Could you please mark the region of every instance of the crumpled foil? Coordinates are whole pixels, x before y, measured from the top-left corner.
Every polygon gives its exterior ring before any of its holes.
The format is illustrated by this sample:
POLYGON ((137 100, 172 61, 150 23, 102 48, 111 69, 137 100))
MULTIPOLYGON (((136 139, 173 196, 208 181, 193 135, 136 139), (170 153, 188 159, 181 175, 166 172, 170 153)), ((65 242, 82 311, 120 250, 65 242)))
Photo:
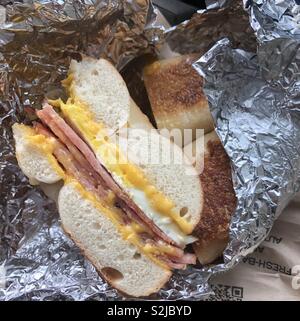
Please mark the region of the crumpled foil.
MULTIPOLYGON (((38 108, 45 95, 61 95, 60 82, 66 75, 70 59, 79 57, 79 52, 98 57, 107 57, 120 69, 130 69, 130 61, 159 49, 165 41, 172 49, 182 53, 197 52, 204 54, 194 67, 206 78, 205 89, 217 127, 217 131, 232 161, 233 176, 238 202, 238 206, 230 227, 230 242, 224 253, 224 263, 203 268, 190 267, 186 270, 176 272, 166 286, 149 299, 201 299, 212 293, 208 281, 211 276, 229 269, 262 241, 270 230, 275 219, 289 199, 299 188, 299 96, 299 43, 291 37, 287 39, 276 39, 261 45, 256 54, 247 52, 241 49, 256 51, 256 41, 253 32, 249 26, 249 18, 241 5, 241 1, 208 0, 209 10, 199 12, 190 20, 168 31, 157 24, 154 10, 147 0, 86 0, 30 1, 7 6, 7 22, 0 26, 0 181, 0 261, 5 271, 5 287, 0 288, 0 300, 120 300, 124 298, 101 279, 91 264, 83 258, 79 250, 61 229, 55 204, 45 196, 39 187, 32 187, 17 166, 11 132, 11 125, 17 121, 30 122, 30 117, 24 111, 28 107, 38 108)), ((136 81, 132 86, 138 92, 136 81)), ((136 70, 131 68, 134 77, 136 70)))
POLYGON ((256 47, 257 45, 255 35, 249 23, 249 16, 245 10, 244 10, 242 1, 234 1, 212 0, 210 1, 206 1, 206 5, 210 7, 210 10, 200 10, 194 14, 192 18, 176 26, 166 30, 166 41, 172 50, 180 54, 195 53, 202 55, 209 49, 219 40, 225 37, 229 38, 235 47, 251 51, 256 51, 256 47))
POLYGON ((251 26, 256 33, 259 42, 263 43, 264 42, 281 37, 282 38, 290 38, 300 40, 300 30, 299 26, 300 20, 300 3, 296 4, 295 0, 244 0, 244 4, 247 9, 249 9, 251 26))
POLYGON ((6 23, 0 25, 0 180, 1 184, 0 195, 0 266, 4 266, 5 275, 0 275, 0 285, 5 278, 5 288, 0 289, 0 300, 51 300, 58 299, 73 300, 96 299, 101 300, 122 298, 103 282, 90 263, 85 260, 78 250, 62 231, 59 225, 56 205, 44 195, 40 188, 31 186, 18 167, 16 162, 11 129, 11 125, 16 122, 30 122, 30 116, 25 112, 29 108, 38 108, 45 96, 53 97, 62 95, 60 81, 65 78, 70 60, 79 58, 81 53, 97 57, 104 57, 110 60, 120 69, 136 56, 154 51, 154 43, 159 43, 163 28, 156 25, 156 16, 152 6, 148 0, 70 0, 44 1, 29 0, 6 6, 6 23))
POLYGON ((237 209, 232 219, 230 230, 230 242, 224 253, 224 264, 211 268, 212 272, 221 271, 232 266, 245 255, 253 251, 266 236, 270 230, 275 219, 300 187, 300 150, 299 146, 300 132, 300 58, 299 54, 300 44, 297 40, 279 38, 266 43, 258 48, 257 54, 250 53, 239 49, 233 49, 229 39, 222 39, 206 54, 195 65, 197 69, 206 79, 204 90, 209 102, 218 133, 232 162, 234 186, 238 201, 237 209))
POLYGON ((205 0, 206 8, 206 9, 210 10, 211 9, 216 9, 225 7, 233 0, 205 0))

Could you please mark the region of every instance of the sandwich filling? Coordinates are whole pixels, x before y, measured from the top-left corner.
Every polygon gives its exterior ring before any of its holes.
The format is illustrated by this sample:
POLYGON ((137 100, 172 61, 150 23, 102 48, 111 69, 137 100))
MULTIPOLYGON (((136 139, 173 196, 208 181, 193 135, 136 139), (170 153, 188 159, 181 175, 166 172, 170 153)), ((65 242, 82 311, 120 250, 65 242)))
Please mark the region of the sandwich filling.
POLYGON ((173 202, 169 199, 154 186, 137 166, 129 162, 119 149, 116 144, 112 143, 105 130, 98 122, 95 122, 87 107, 83 105, 74 98, 71 98, 65 103, 59 100, 53 102, 61 111, 63 115, 75 130, 80 133, 84 141, 95 151, 97 158, 101 160, 101 164, 105 167, 112 177, 121 187, 125 185, 130 197, 138 207, 135 211, 146 213, 147 217, 155 223, 164 233, 176 243, 181 246, 191 243, 196 239, 189 235, 192 231, 193 227, 187 220, 174 210, 175 206, 173 202))
POLYGON ((109 143, 102 126, 91 120, 86 109, 80 107, 80 103, 69 100, 65 105, 62 101, 57 102, 65 119, 56 112, 51 105, 45 103, 42 109, 36 113, 41 121, 34 124, 34 135, 30 135, 30 139, 40 143, 46 148, 46 152, 56 159, 60 167, 64 172, 63 179, 72 181, 80 192, 86 197, 93 201, 96 206, 100 208, 101 212, 109 216, 110 220, 115 224, 122 237, 135 245, 143 253, 158 264, 169 269, 183 269, 188 264, 195 264, 196 256, 182 251, 183 246, 195 240, 192 236, 187 235, 190 231, 189 223, 175 213, 173 204, 152 185, 148 181, 135 165, 129 163, 117 149, 116 145, 109 143), (132 188, 132 195, 128 195, 121 187, 116 180, 117 175, 132 188), (149 204, 151 204, 152 216, 146 215, 145 211, 149 212, 149 204), (77 117, 76 109, 80 108, 81 113, 81 117, 77 117), (117 160, 110 161, 115 156, 117 160), (149 202, 147 206, 140 205, 149 202), (160 217, 155 220, 155 215, 160 217), (160 221, 165 223, 156 224, 160 221), (94 152, 97 151, 97 158, 94 152))

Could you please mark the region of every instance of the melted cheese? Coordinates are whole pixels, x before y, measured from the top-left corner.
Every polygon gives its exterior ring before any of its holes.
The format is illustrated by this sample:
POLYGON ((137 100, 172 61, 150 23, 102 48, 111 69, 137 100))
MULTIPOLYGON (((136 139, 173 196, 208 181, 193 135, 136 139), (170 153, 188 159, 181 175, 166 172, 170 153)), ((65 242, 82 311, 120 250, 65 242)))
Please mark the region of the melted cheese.
POLYGON ((65 174, 61 167, 58 163, 56 159, 53 155, 54 146, 54 142, 53 139, 40 134, 37 134, 35 130, 32 128, 28 126, 24 125, 21 125, 26 135, 25 138, 27 144, 29 144, 42 151, 47 158, 53 169, 59 176, 63 178, 65 174))
MULTIPOLYGON (((149 181, 139 167, 129 162, 127 158, 122 154, 117 146, 109 141, 109 138, 105 131, 104 126, 93 120, 94 118, 92 114, 85 105, 72 96, 72 89, 70 89, 71 98, 65 104, 60 100, 53 103, 61 108, 63 115, 77 127, 83 135, 85 140, 92 146, 97 155, 116 180, 129 188, 134 193, 135 190, 140 190, 147 196, 143 202, 148 202, 150 207, 155 211, 156 215, 166 216, 172 219, 179 228, 185 234, 189 234, 193 231, 193 226, 175 211, 175 204, 162 193, 154 186, 149 181)), ((173 231, 173 235, 177 234, 178 229, 173 231)), ((137 200, 136 204, 140 207, 142 206, 137 200)), ((191 242, 186 240, 184 243, 191 242)), ((169 228, 173 228, 170 224, 169 228)), ((147 212, 144 213, 148 216, 147 212)))
POLYGON ((111 222, 115 225, 121 237, 134 245, 144 254, 156 264, 166 269, 169 269, 167 265, 156 257, 157 255, 170 254, 174 254, 174 249, 167 245, 162 244, 152 245, 148 244, 144 245, 140 238, 139 234, 146 231, 142 226, 134 222, 129 225, 124 225, 120 218, 121 217, 118 213, 119 209, 113 206, 114 204, 115 196, 111 191, 102 204, 92 193, 87 191, 82 185, 71 176, 67 175, 58 164, 56 158, 53 156, 54 144, 52 139, 38 133, 32 128, 24 125, 24 130, 26 134, 26 142, 34 145, 44 152, 53 165, 54 169, 60 174, 65 183, 71 183, 80 193, 83 197, 93 203, 94 206, 104 215, 109 218, 111 222))
POLYGON ((124 240, 128 241, 134 245, 143 253, 148 257, 155 263, 160 266, 166 269, 169 269, 167 265, 156 257, 156 256, 164 253, 169 254, 173 254, 174 252, 173 248, 167 245, 151 245, 149 244, 143 245, 138 234, 142 231, 140 226, 135 223, 129 225, 125 225, 120 221, 120 217, 116 208, 112 208, 105 206, 99 202, 95 196, 91 193, 87 191, 82 186, 79 182, 69 177, 66 181, 74 186, 80 193, 84 198, 88 200, 104 215, 115 225, 118 231, 124 240))
POLYGON ((168 236, 178 244, 184 246, 195 241, 196 239, 195 237, 187 235, 181 231, 181 230, 174 222, 171 217, 162 215, 161 216, 160 212, 150 205, 144 192, 138 189, 130 188, 130 194, 134 202, 139 205, 139 206, 155 224, 157 226, 168 236))
POLYGON ((153 63, 152 64, 145 67, 144 69, 144 73, 145 75, 149 75, 149 76, 153 74, 158 71, 161 67, 161 63, 158 61, 157 61, 153 63))

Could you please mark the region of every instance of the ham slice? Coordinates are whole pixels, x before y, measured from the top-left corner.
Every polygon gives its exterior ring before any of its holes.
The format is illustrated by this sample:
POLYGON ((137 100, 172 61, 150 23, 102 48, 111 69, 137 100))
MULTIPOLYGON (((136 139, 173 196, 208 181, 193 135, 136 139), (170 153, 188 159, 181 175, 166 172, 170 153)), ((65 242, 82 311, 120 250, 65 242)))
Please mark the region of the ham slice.
POLYGON ((169 268, 174 269, 184 269, 186 268, 186 264, 182 264, 174 262, 166 256, 160 255, 161 256, 157 256, 157 258, 166 264, 169 268))
POLYGON ((99 175, 91 166, 84 156, 83 156, 81 152, 68 138, 59 128, 51 118, 46 115, 46 116, 43 117, 43 123, 51 129, 52 131, 63 144, 68 148, 70 152, 74 157, 80 165, 85 174, 92 177, 92 178, 97 180, 98 184, 103 186, 104 184, 103 180, 102 179, 99 175))
POLYGON ((50 138, 54 140, 54 155, 58 161, 64 168, 67 173, 73 176, 88 190, 92 192, 102 198, 107 196, 107 192, 102 188, 100 184, 97 184, 96 178, 91 177, 86 173, 84 168, 80 164, 74 157, 72 153, 49 131, 42 125, 38 123, 35 123, 35 128, 38 133, 50 138))
POLYGON ((170 244, 174 244, 174 241, 165 234, 160 228, 155 225, 153 221, 146 216, 143 212, 121 188, 107 171, 96 157, 91 149, 67 123, 54 110, 52 106, 47 103, 45 103, 42 110, 36 112, 38 116, 45 124, 50 127, 54 134, 59 137, 63 132, 63 136, 68 137, 72 144, 76 146, 81 152, 91 166, 100 176, 104 185, 116 195, 119 201, 120 206, 124 209, 126 213, 132 217, 136 216, 159 238, 170 244))
POLYGON ((181 264, 192 264, 192 265, 196 264, 196 256, 193 254, 189 253, 185 253, 180 257, 176 257, 169 255, 168 256, 169 259, 173 262, 181 264))
POLYGON ((161 255, 157 256, 157 257, 172 269, 185 269, 187 264, 196 264, 196 257, 194 254, 188 253, 186 253, 180 257, 176 257, 169 255, 161 255))
POLYGON ((69 124, 54 111, 53 107, 46 103, 41 110, 36 113, 41 120, 50 130, 41 124, 36 122, 34 126, 37 132, 53 139, 54 143, 54 155, 67 172, 80 182, 85 188, 93 193, 101 200, 107 196, 109 191, 113 192, 116 197, 115 206, 120 208, 119 213, 122 220, 125 225, 135 222, 146 228, 146 232, 141 233, 141 237, 145 244, 149 243, 154 245, 167 244, 172 247, 172 255, 166 253, 156 256, 161 260, 171 269, 185 269, 187 264, 196 264, 196 257, 194 254, 186 253, 180 248, 162 231, 143 212, 121 188, 107 171, 103 165, 96 157, 89 145, 83 140, 69 124))

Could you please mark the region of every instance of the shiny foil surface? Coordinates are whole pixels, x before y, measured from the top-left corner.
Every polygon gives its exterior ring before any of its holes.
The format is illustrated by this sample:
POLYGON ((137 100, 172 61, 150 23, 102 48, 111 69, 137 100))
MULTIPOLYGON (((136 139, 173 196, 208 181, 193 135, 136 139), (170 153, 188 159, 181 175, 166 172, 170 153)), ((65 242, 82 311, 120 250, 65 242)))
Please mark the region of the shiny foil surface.
POLYGON ((291 38, 300 40, 300 30, 299 26, 300 20, 300 5, 297 5, 294 0, 244 0, 244 5, 249 10, 251 25, 255 31, 259 42, 269 41, 273 39, 281 37, 284 38, 291 38))
POLYGON ((211 1, 207 1, 207 6, 212 8, 209 10, 200 10, 189 20, 185 21, 177 26, 169 29, 166 33, 166 41, 172 50, 181 54, 192 53, 204 54, 209 49, 219 40, 227 36, 232 41, 234 46, 240 48, 252 51, 256 51, 256 39, 253 31, 249 23, 249 16, 244 9, 242 1, 217 1, 213 0, 211 1))
MULTIPOLYGON (((11 126, 15 121, 29 123, 34 117, 29 108, 38 108, 45 96, 52 97, 63 95, 59 82, 65 77, 71 58, 80 58, 80 53, 110 59, 120 70, 128 68, 125 80, 130 82, 130 64, 132 60, 158 51, 165 42, 175 51, 182 53, 197 52, 203 55, 194 66, 205 78, 205 90, 219 135, 232 161, 232 172, 239 205, 230 226, 230 242, 224 253, 224 263, 205 267, 190 267, 183 271, 175 272, 168 284, 150 299, 182 299, 199 300, 212 293, 208 281, 213 274, 227 271, 262 241, 270 230, 274 221, 290 198, 299 189, 300 161, 299 153, 300 125, 299 104, 300 66, 299 45, 292 18, 275 19, 278 1, 254 1, 245 3, 245 11, 241 1, 207 1, 208 10, 199 11, 190 20, 168 30, 158 24, 153 6, 146 0, 119 1, 115 0, 31 1, 6 6, 6 23, 0 25, 0 238, 0 266, 4 272, 0 276, 0 300, 121 300, 126 299, 102 280, 93 267, 81 254, 79 250, 61 229, 55 203, 46 197, 40 188, 31 186, 18 167, 15 157, 11 126), (258 12, 265 16, 258 25, 253 24, 258 12), (282 37, 278 30, 286 30, 289 24, 288 37, 282 37), (274 35, 266 41, 259 36, 265 33, 274 35), (260 41, 258 48, 255 33, 260 41)), ((139 94, 138 71, 131 68, 133 82, 128 86, 139 94)), ((284 1, 289 3, 289 10, 296 12, 298 7, 291 1, 284 1)))
POLYGON ((204 75, 206 80, 204 90, 207 96, 215 122, 217 131, 232 162, 232 170, 235 189, 238 200, 237 210, 231 222, 230 235, 231 240, 224 254, 225 264, 213 268, 212 270, 231 266, 243 256, 253 251, 266 236, 270 230, 275 219, 280 213, 292 196, 299 190, 300 176, 300 149, 298 144, 300 137, 300 57, 299 53, 300 43, 290 39, 276 39, 266 43, 258 48, 257 54, 250 53, 239 49, 233 49, 229 39, 222 39, 206 54, 196 63, 197 70, 204 75))

